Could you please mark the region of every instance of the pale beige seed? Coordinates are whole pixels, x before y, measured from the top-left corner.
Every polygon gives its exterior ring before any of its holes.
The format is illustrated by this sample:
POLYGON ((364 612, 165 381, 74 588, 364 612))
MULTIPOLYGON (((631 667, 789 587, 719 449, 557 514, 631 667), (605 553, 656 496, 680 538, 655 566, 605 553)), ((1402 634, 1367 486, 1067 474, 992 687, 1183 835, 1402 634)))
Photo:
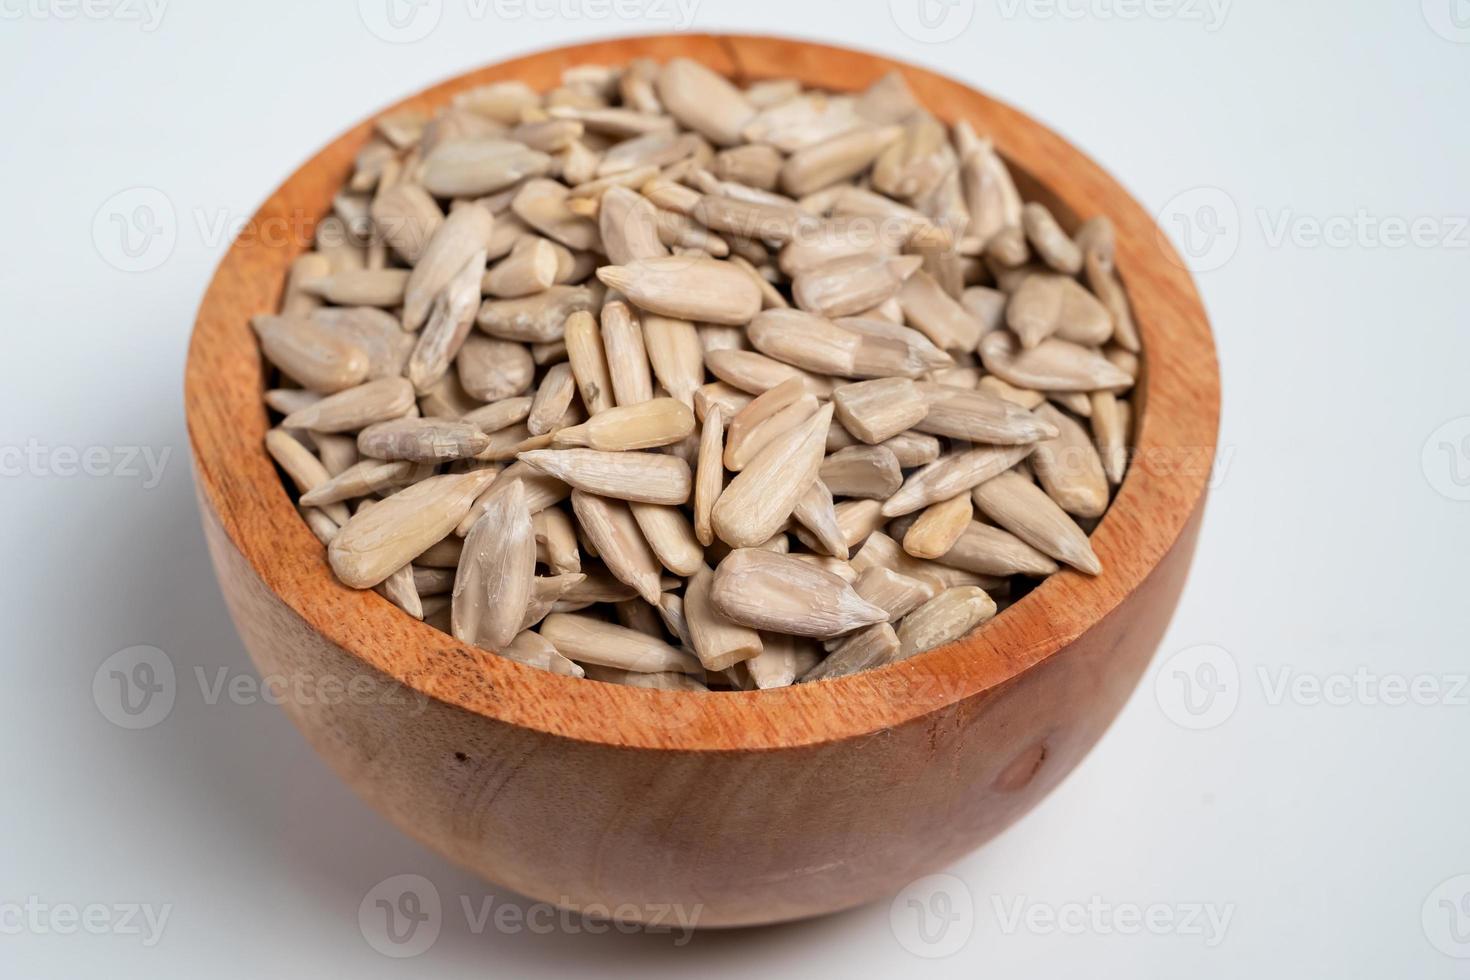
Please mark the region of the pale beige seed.
POLYGON ((713 162, 713 174, 722 181, 729 181, 769 191, 774 189, 777 183, 784 158, 774 147, 763 144, 748 144, 723 150, 716 155, 713 162))
POLYGON ((963 290, 960 299, 961 305, 981 322, 983 334, 1002 328, 1005 324, 1006 308, 1008 301, 1007 296, 999 290, 986 286, 969 286, 963 290))
POLYGON ((761 293, 743 271, 727 262, 686 256, 669 256, 598 268, 597 276, 603 283, 623 293, 634 305, 659 315, 713 323, 740 326, 749 322, 761 309, 761 293))
POLYGON ((988 263, 998 268, 1010 270, 1025 267, 1031 258, 1031 251, 1023 229, 1018 225, 1004 227, 997 232, 985 243, 984 256, 988 263))
POLYGON ((661 565, 626 503, 575 490, 571 496, 574 512, 590 546, 616 578, 635 589, 646 602, 657 602, 660 592, 661 565))
POLYGON ((339 524, 317 507, 297 507, 306 525, 323 545, 329 545, 339 529, 339 524))
POLYGON ((908 277, 896 295, 908 325, 920 331, 940 349, 973 351, 985 333, 984 325, 959 302, 945 291, 936 279, 927 272, 919 271, 908 277))
POLYGON ((836 637, 867 625, 888 621, 886 611, 860 598, 842 578, 806 561, 760 549, 745 548, 732 551, 717 567, 709 594, 715 608, 731 621, 755 628, 812 637, 836 637))
POLYGON ((1102 567, 1085 534, 1076 524, 1046 493, 1019 474, 1006 473, 976 487, 973 492, 975 504, 984 515, 1031 546, 1062 562, 1089 574, 1100 574, 1102 567))
POLYGON ((904 129, 901 138, 888 146, 873 163, 872 184, 875 190, 895 198, 910 199, 926 197, 934 193, 941 183, 956 167, 957 159, 944 126, 928 112, 912 111, 900 120, 904 129))
POLYGON ((1070 416, 1047 403, 1037 408, 1037 415, 1055 426, 1059 433, 1056 437, 1039 442, 1029 461, 1043 490, 1064 510, 1076 516, 1090 518, 1099 517, 1107 508, 1109 500, 1109 483, 1100 457, 1088 431, 1070 416))
POLYGON ((913 512, 972 488, 1004 472, 1031 454, 1033 445, 1010 447, 981 447, 944 456, 909 476, 901 488, 883 504, 884 516, 894 517, 913 512))
POLYGON ((730 253, 730 247, 727 241, 693 220, 678 213, 660 210, 657 215, 660 240, 677 256, 688 258, 725 259, 730 253))
POLYGON ((486 261, 484 249, 479 249, 469 257, 464 266, 444 287, 434 300, 430 315, 407 362, 405 373, 419 394, 426 393, 443 378, 472 328, 480 304, 480 284, 486 261))
POLYGON ((914 557, 924 559, 937 559, 949 552, 971 522, 973 507, 970 494, 966 492, 931 505, 922 512, 903 537, 903 549, 914 557))
POLYGON ((521 632, 508 644, 498 651, 499 655, 525 665, 563 676, 582 678, 587 675, 583 668, 560 654, 549 640, 535 632, 528 630, 521 632))
POLYGON ((864 628, 834 644, 830 654, 801 677, 801 683, 838 678, 893 662, 899 655, 901 646, 893 626, 886 622, 864 628))
POLYGON ((612 146, 603 154, 597 169, 597 177, 607 177, 648 167, 661 168, 673 165, 698 152, 703 142, 696 134, 660 131, 622 141, 612 146))
POLYGON ((693 692, 707 692, 711 689, 700 681, 688 675, 671 672, 635 672, 591 664, 587 664, 585 676, 591 680, 624 686, 648 689, 693 692))
POLYGON ((1037 391, 1016 387, 994 375, 984 375, 977 384, 979 389, 1027 409, 1034 409, 1046 400, 1045 393, 1037 391))
POLYGON ((593 416, 585 423, 555 431, 552 442, 553 448, 584 447, 609 452, 654 448, 678 443, 692 434, 695 422, 693 413, 681 403, 671 398, 661 398, 630 405, 607 409, 593 416))
POLYGON ((670 672, 703 676, 703 668, 697 658, 662 641, 637 631, 585 615, 557 612, 548 616, 540 626, 539 633, 553 644, 562 655, 581 663, 644 673, 670 672))
POLYGON ((1022 208, 1022 222, 1027 238, 1047 265, 1069 276, 1074 276, 1081 272, 1083 267, 1083 256, 1080 249, 1059 225, 1049 209, 1037 202, 1029 202, 1022 208))
POLYGON ((360 458, 353 436, 312 432, 309 440, 315 445, 317 454, 326 470, 332 476, 338 475, 356 463, 360 458))
POLYGON ((955 125, 955 140, 961 160, 961 185, 971 217, 965 233, 984 243, 1006 227, 1020 227, 1022 218, 1022 202, 1007 168, 996 152, 991 141, 977 137, 967 122, 961 121, 955 125))
POLYGON ((731 146, 742 142, 742 131, 755 117, 756 111, 741 92, 722 76, 701 64, 686 58, 675 58, 663 65, 655 82, 658 97, 665 110, 682 125, 699 133, 717 145, 731 146))
POLYGON ((375 422, 401 417, 410 413, 415 407, 414 391, 409 381, 403 378, 383 378, 340 391, 291 413, 282 423, 283 427, 328 432, 353 431, 375 422))
POLYGON ((1092 392, 1091 399, 1092 408, 1091 423, 1092 433, 1106 474, 1110 483, 1116 486, 1121 483, 1127 466, 1127 450, 1124 420, 1120 410, 1120 402, 1111 391, 1092 392))
POLYGON ((719 538, 734 547, 752 547, 766 541, 782 527, 794 511, 797 502, 816 478, 822 462, 826 431, 831 422, 832 410, 830 404, 822 407, 808 420, 769 444, 730 482, 714 505, 711 516, 713 529, 719 538))
POLYGON ((526 424, 529 434, 538 435, 552 432, 559 424, 576 394, 576 386, 571 366, 565 362, 552 366, 544 376, 532 403, 526 424))
POLYGON ((652 376, 642 328, 627 305, 619 300, 611 300, 604 304, 601 313, 601 336, 616 405, 626 407, 653 400, 652 376))
POLYGON ((831 375, 849 376, 854 373, 856 354, 864 339, 861 335, 841 328, 832 322, 814 314, 794 309, 770 309, 762 312, 753 319, 746 331, 751 343, 764 355, 802 370, 831 375))
POLYGON ((420 185, 408 182, 400 182, 375 196, 370 206, 370 213, 376 233, 408 264, 413 265, 419 261, 427 244, 444 220, 444 216, 430 194, 420 185))
POLYGON ((994 616, 997 610, 995 603, 982 589, 975 587, 958 587, 944 590, 902 619, 897 631, 900 646, 899 657, 904 658, 941 646, 959 639, 976 627, 994 616))
POLYGON ((1112 332, 1112 319, 1106 307, 1074 279, 1059 274, 1037 274, 1027 277, 1010 300, 1006 310, 1006 323, 1025 348, 1033 348, 1043 340, 1052 336, 1087 346, 1097 346, 1107 342, 1112 332))
POLYGON ((445 569, 452 570, 457 568, 462 551, 463 542, 460 538, 450 535, 431 546, 413 560, 416 568, 445 569))
POLYGON ((532 519, 533 533, 537 548, 537 562, 545 565, 558 575, 581 572, 581 562, 576 533, 571 519, 563 510, 553 507, 548 507, 534 514, 532 519))
POLYGON ((595 415, 613 407, 612 383, 597 321, 589 311, 577 311, 568 316, 564 327, 569 363, 584 405, 589 413, 595 415))
POLYGON ((377 592, 407 614, 418 619, 424 619, 424 612, 421 598, 418 591, 411 566, 405 565, 391 574, 375 588, 377 592))
POLYGON ((692 214, 702 197, 700 193, 692 188, 666 177, 657 176, 639 185, 640 192, 661 211, 688 216, 692 214))
POLYGON ((480 407, 480 403, 466 392, 460 384, 457 375, 447 373, 427 391, 419 394, 418 401, 419 414, 426 417, 457 419, 480 407))
MULTIPOLYGON (((540 472, 518 460, 506 467, 497 479, 506 481, 520 480, 525 486, 528 509, 533 515, 566 499, 570 495, 571 487, 556 478, 540 472)), ((488 489, 474 502, 466 516, 455 528, 455 534, 461 537, 466 535, 488 501, 488 489)))
POLYGON ((879 565, 873 565, 864 569, 853 584, 854 591, 865 600, 885 610, 891 623, 897 621, 935 595, 937 590, 929 583, 913 578, 879 565))
POLYGON ((516 80, 484 84, 455 95, 453 102, 454 106, 503 125, 512 125, 520 121, 524 109, 537 107, 541 102, 541 95, 524 82, 516 80))
POLYGON ((818 376, 752 351, 738 350, 718 350, 704 354, 704 361, 710 372, 729 385, 753 394, 760 394, 793 377, 800 378, 808 392, 820 398, 830 396, 834 386, 830 379, 818 376))
POLYGON ((726 434, 724 457, 725 468, 738 473, 767 445, 811 416, 819 408, 816 398, 804 392, 800 379, 793 378, 758 396, 733 416, 726 434))
POLYGON ((848 215, 820 219, 815 223, 805 227, 781 248, 778 258, 779 270, 793 278, 841 258, 862 255, 875 259, 896 254, 907 239, 910 232, 908 225, 900 221, 888 221, 873 215, 848 215))
POLYGON ((404 374, 408 357, 414 345, 414 337, 402 329, 396 317, 386 311, 370 307, 320 307, 310 313, 312 322, 363 351, 368 357, 369 367, 365 381, 404 374))
POLYGON ((950 549, 935 559, 947 565, 982 575, 1003 577, 1017 574, 1035 577, 1043 577, 1058 571, 1058 566, 1052 558, 1004 530, 972 520, 950 549))
POLYGON ((901 467, 908 468, 926 465, 936 460, 941 452, 940 441, 933 436, 911 431, 894 436, 880 444, 894 453, 901 467))
POLYGON ((833 557, 846 560, 849 554, 849 549, 844 532, 838 521, 832 493, 823 480, 817 479, 799 499, 793 515, 810 533, 812 543, 833 557))
MULTIPOLYGON (((288 433, 280 429, 273 429, 267 432, 265 442, 267 450, 291 480, 303 497, 313 491, 328 484, 332 477, 323 463, 308 449, 288 433)), ((338 526, 346 523, 350 515, 344 504, 334 502, 320 504, 322 511, 338 526)))
MULTIPOLYGON (((920 332, 902 325, 902 310, 897 309, 889 320, 866 315, 840 318, 833 322, 841 329, 861 335, 863 339, 853 352, 853 366, 849 376, 864 378, 877 378, 895 376, 915 378, 943 369, 951 368, 955 363, 954 358, 937 347, 920 332)), ((897 307, 896 301, 891 300, 888 305, 897 307)))
POLYGON ((524 487, 519 481, 497 482, 486 506, 464 540, 452 594, 451 630, 457 640, 497 651, 510 643, 521 627, 531 597, 536 561, 535 541, 524 487))
POLYGON ((656 209, 648 199, 632 190, 622 187, 611 187, 604 192, 600 200, 598 219, 600 235, 609 260, 615 265, 624 265, 634 261, 662 257, 668 255, 668 250, 659 239, 656 209))
POLYGON ((511 129, 508 135, 512 138, 535 150, 550 154, 554 154, 564 150, 578 141, 584 132, 584 127, 580 122, 573 120, 540 119, 533 121, 525 121, 511 129))
POLYGON ((491 299, 484 302, 477 317, 478 327, 490 336, 528 343, 546 343, 562 340, 565 320, 575 311, 595 309, 596 305, 592 291, 581 285, 557 285, 533 295, 515 299, 491 299))
POLYGON ((479 430, 487 434, 492 434, 526 420, 534 400, 529 395, 511 398, 506 398, 480 407, 464 415, 461 420, 476 426, 479 430))
POLYGON ((635 502, 629 505, 644 537, 663 566, 675 574, 688 577, 704 562, 704 550, 697 538, 692 524, 679 508, 635 502))
POLYGON ((707 671, 723 670, 759 655, 763 647, 760 635, 754 630, 732 621, 714 605, 712 593, 715 573, 701 563, 685 590, 682 606, 682 615, 696 654, 707 671))
POLYGON ((640 317, 645 348, 655 377, 671 396, 693 408, 693 394, 704 382, 705 368, 703 351, 696 328, 689 321, 645 313, 640 317))
POLYGON ((528 225, 550 238, 572 249, 602 251, 597 223, 587 217, 577 214, 568 207, 569 190, 559 182, 541 178, 534 178, 522 184, 511 204, 513 213, 528 225))
POLYGON ((665 638, 665 630, 656 607, 640 599, 632 599, 614 604, 614 611, 619 624, 659 639, 665 638))
POLYGON ((415 462, 436 463, 474 456, 488 447, 491 439, 473 424, 439 419, 407 418, 374 423, 361 430, 357 437, 357 449, 365 456, 386 460, 409 460, 415 462))
POLYGON ((695 531, 697 540, 706 547, 714 543, 715 537, 712 525, 712 513, 715 503, 723 491, 724 473, 722 464, 723 446, 723 416, 720 408, 716 406, 705 414, 699 444, 693 502, 695 531))
POLYGON ((403 303, 410 276, 409 270, 390 268, 373 268, 336 269, 329 276, 302 282, 302 288, 336 305, 347 306, 393 307, 403 303))
POLYGON ((465 339, 455 360, 459 381, 466 392, 478 399, 488 402, 496 402, 518 396, 529 390, 535 374, 535 365, 524 345, 473 334, 465 339))
POLYGON ((303 284, 329 276, 332 271, 332 263, 326 255, 314 251, 299 256, 292 262, 282 298, 281 316, 307 315, 322 306, 322 298, 303 288, 303 284))
POLYGON ((726 418, 731 418, 754 400, 755 396, 718 381, 700 386, 694 393, 694 406, 696 417, 703 421, 713 409, 718 408, 726 418))
POLYGON ((364 459, 301 496, 301 502, 306 505, 319 507, 409 485, 431 474, 431 468, 405 461, 385 461, 374 459, 364 459))
POLYGON ((449 138, 435 145, 425 156, 420 172, 423 187, 439 198, 471 198, 490 194, 515 185, 524 180, 547 172, 551 164, 551 157, 517 141, 490 137, 449 138))
POLYGON ((513 459, 521 452, 549 448, 552 438, 552 433, 533 434, 526 425, 521 424, 507 427, 487 434, 488 444, 473 459, 484 462, 503 462, 513 459))
POLYGON ((832 399, 837 418, 848 432, 869 444, 878 444, 920 423, 929 411, 928 403, 914 382, 905 378, 882 378, 844 385, 833 390, 832 399))
POLYGON ((519 459, 577 489, 617 499, 669 505, 681 504, 687 501, 692 489, 692 474, 685 460, 663 454, 640 452, 603 452, 590 449, 535 450, 520 454, 519 459))
POLYGON ((950 385, 920 383, 918 389, 927 405, 927 414, 913 426, 918 430, 959 440, 998 445, 1022 445, 1053 437, 1057 434, 1056 426, 1048 420, 986 390, 957 388, 950 385))
MULTIPOLYGON (((460 273, 477 253, 485 252, 491 237, 495 220, 488 210, 475 204, 453 210, 432 236, 407 279, 403 295, 403 323, 406 330, 417 331, 427 319, 435 299, 448 283, 460 273)), ((476 291, 483 273, 483 267, 480 275, 475 278, 476 291)))
POLYGON ((936 592, 956 586, 975 586, 983 588, 997 588, 1003 583, 997 578, 980 575, 933 561, 914 558, 903 551, 901 545, 882 531, 873 531, 849 563, 858 573, 875 566, 887 568, 931 586, 936 592))
POLYGON ((781 170, 781 185, 786 192, 799 197, 822 189, 856 175, 868 167, 884 148, 902 137, 902 128, 898 126, 864 126, 799 149, 787 159, 781 170))
POLYGON ((1049 338, 1030 350, 1022 349, 1014 335, 1007 331, 998 331, 984 337, 978 349, 986 369, 1015 386, 1034 390, 1061 392, 1088 392, 1101 389, 1125 389, 1131 386, 1132 379, 1100 354, 1088 348, 1055 338, 1049 338))
POLYGON ((818 225, 818 219, 793 203, 747 200, 707 193, 697 200, 687 213, 689 217, 710 229, 725 235, 755 241, 783 243, 812 232, 818 225))
POLYGON ((746 141, 766 143, 788 153, 862 126, 864 121, 855 111, 856 100, 850 96, 810 92, 763 109, 741 131, 746 141))
POLYGON ((450 532, 465 515, 478 494, 496 477, 493 471, 472 472, 431 477, 385 499, 370 510, 357 514, 342 528, 329 546, 328 557, 339 580, 354 588, 369 588, 383 581, 393 572, 412 561, 415 556, 450 532))
POLYGON ((581 121, 589 132, 617 138, 633 137, 674 128, 674 121, 668 116, 640 112, 625 108, 560 105, 548 107, 547 112, 552 118, 573 119, 581 121))
POLYGON ((801 309, 827 317, 850 316, 879 305, 897 295, 906 280, 917 272, 923 260, 918 256, 890 256, 860 253, 838 258, 797 274, 792 284, 793 298, 801 309))
POLYGON ((1108 310, 1112 324, 1114 341, 1126 350, 1135 353, 1141 350, 1141 343, 1129 300, 1113 268, 1095 253, 1089 252, 1084 261, 1087 284, 1099 300, 1108 310))
POLYGON ((368 354, 355 344, 318 324, 312 317, 301 315, 284 316, 262 315, 251 318, 251 325, 260 340, 264 356, 284 373, 312 391, 327 394, 352 388, 368 378, 371 362, 368 354))
POLYGON ((896 458, 886 447, 865 445, 845 448, 827 457, 820 467, 820 478, 835 496, 885 500, 902 485, 903 476, 896 458))
POLYGON ((836 189, 830 206, 833 216, 864 216, 891 223, 907 232, 903 244, 906 249, 916 252, 945 251, 954 247, 954 237, 948 230, 936 224, 924 213, 873 191, 854 185, 842 185, 836 189))
POLYGON ((761 633, 760 637, 762 648, 760 653, 743 663, 758 690, 767 690, 790 686, 801 675, 811 668, 821 657, 820 647, 811 638, 797 637, 780 633, 761 633))
POLYGON ((485 294, 501 298, 516 298, 540 292, 554 284, 559 270, 559 257, 555 245, 547 239, 531 234, 520 238, 508 254, 485 273, 481 286, 485 294))

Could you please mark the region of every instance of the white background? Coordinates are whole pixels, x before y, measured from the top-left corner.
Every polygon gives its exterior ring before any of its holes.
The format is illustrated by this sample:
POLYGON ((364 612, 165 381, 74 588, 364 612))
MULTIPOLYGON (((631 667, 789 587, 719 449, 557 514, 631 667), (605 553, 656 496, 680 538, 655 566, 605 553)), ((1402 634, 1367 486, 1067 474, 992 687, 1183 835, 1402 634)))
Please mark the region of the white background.
POLYGON ((1198 276, 1217 334, 1225 388, 1222 458, 1192 577, 1160 654, 1118 722, 1071 778, 1022 823, 912 895, 929 911, 957 910, 939 945, 913 941, 912 907, 886 902, 808 924, 698 937, 676 949, 670 937, 471 928, 459 899, 516 903, 402 837, 337 781, 273 705, 209 694, 218 678, 254 678, 215 586, 197 523, 181 408, 182 363, 195 306, 230 233, 286 174, 342 128, 405 93, 480 64, 570 40, 675 28, 673 4, 633 3, 641 20, 562 0, 511 6, 424 0, 416 44, 382 40, 384 0, 168 1, 156 23, 139 1, 0 0, 0 323, 5 339, 0 404, 7 693, 0 728, 0 976, 561 976, 582 971, 650 976, 748 976, 816 967, 835 975, 1304 977, 1470 977, 1470 860, 1465 557, 1470 540, 1470 332, 1467 328, 1470 5, 1444 0, 1237 1, 1131 0, 933 0, 927 30, 911 2, 697 2, 694 27, 776 32, 869 48, 953 74, 1034 114, 1101 161, 1209 267, 1198 276), (359 931, 358 905, 378 882, 404 872, 427 877, 444 902, 441 935, 415 960, 380 956, 359 931), (93 700, 93 677, 110 654, 137 645, 159 647, 176 669, 177 699, 165 720, 136 732, 113 725, 93 700), (155 943, 112 915, 137 902, 169 915, 155 943), (95 448, 92 476, 74 475, 64 453, 17 465, 13 446, 44 451, 95 448), (123 253, 115 214, 165 231, 136 257, 123 253), (65 906, 105 905, 111 931, 68 934, 65 906), (1123 934, 1131 907, 1152 907, 1165 934, 1123 934), (158 480, 113 447, 136 447, 164 464, 158 480), (1230 918, 1222 933, 1188 920, 1195 905, 1230 918), (1096 911, 1053 930, 1043 917, 1092 904, 1096 911), (1385 703, 1410 681, 1431 704, 1385 703), (1420 240, 1404 244, 1392 224, 1417 219, 1420 240), (1333 696, 1280 686, 1304 677, 1333 696))

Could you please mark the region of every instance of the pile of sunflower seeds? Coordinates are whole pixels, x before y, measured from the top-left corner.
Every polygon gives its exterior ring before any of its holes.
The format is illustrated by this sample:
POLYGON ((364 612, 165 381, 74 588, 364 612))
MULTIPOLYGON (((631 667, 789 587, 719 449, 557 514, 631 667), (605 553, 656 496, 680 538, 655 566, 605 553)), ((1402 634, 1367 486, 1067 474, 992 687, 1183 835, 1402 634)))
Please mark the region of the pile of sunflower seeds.
POLYGON ((264 399, 279 419, 266 441, 340 582, 384 597, 463 642, 553 672, 621 684, 688 690, 769 688, 851 674, 954 641, 997 614, 998 606, 1064 564, 1091 575, 1102 569, 1087 537, 1124 475, 1140 339, 1113 264, 1113 227, 1097 217, 1069 235, 1042 203, 1025 203, 992 143, 963 121, 949 128, 924 109, 896 74, 853 96, 807 90, 787 79, 738 87, 691 60, 617 67, 578 66, 547 94, 507 81, 464 92, 434 117, 407 110, 381 117, 308 252, 292 265, 280 313, 252 320, 266 359, 280 374, 264 399))

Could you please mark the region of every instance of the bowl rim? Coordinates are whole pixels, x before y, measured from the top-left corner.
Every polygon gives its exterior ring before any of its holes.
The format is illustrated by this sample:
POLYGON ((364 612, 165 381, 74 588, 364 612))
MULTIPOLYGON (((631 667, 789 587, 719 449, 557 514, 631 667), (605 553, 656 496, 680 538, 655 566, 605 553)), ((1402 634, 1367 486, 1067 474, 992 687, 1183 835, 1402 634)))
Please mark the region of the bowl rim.
POLYGON ((263 585, 324 639, 413 691, 496 721, 575 741, 627 748, 701 752, 792 748, 872 735, 985 693, 1043 662, 1111 614, 1168 554, 1204 498, 1216 447, 1220 394, 1215 348, 1203 306, 1187 268, 1145 209, 1092 160, 1043 125, 957 80, 873 53, 802 40, 752 35, 664 34, 611 39, 553 48, 469 71, 407 97, 351 127, 301 166, 271 194, 223 257, 202 299, 188 351, 185 375, 186 417, 199 496, 263 585), (565 66, 691 57, 742 83, 785 76, 834 90, 859 90, 892 69, 901 73, 924 104, 946 123, 969 118, 1025 176, 1073 216, 1108 215, 1117 231, 1117 265, 1129 294, 1145 350, 1129 473, 1090 539, 1105 568, 1096 578, 1064 568, 966 638, 895 664, 833 680, 770 690, 703 694, 642 689, 553 675, 469 646, 405 614, 373 591, 357 592, 334 581, 321 545, 302 521, 264 448, 263 365, 248 321, 253 314, 277 311, 287 268, 309 241, 309 234, 267 235, 267 229, 312 227, 325 214, 379 115, 401 109, 438 107, 462 90, 495 81, 521 79, 541 90, 556 84, 565 66))

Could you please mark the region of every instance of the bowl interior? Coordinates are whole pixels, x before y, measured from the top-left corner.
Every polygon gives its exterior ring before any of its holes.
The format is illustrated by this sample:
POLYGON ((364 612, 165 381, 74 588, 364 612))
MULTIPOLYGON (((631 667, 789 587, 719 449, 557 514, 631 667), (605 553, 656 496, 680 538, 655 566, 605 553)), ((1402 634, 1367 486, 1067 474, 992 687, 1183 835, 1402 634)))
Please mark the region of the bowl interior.
POLYGON ((901 71, 920 100, 945 122, 967 119, 991 138, 1012 166, 1023 197, 1047 204, 1068 229, 1096 213, 1110 216, 1117 229, 1117 260, 1143 339, 1146 365, 1135 394, 1134 456, 1125 481, 1091 539, 1105 571, 1095 579, 1067 569, 1048 578, 994 619, 960 641, 889 666, 839 679, 767 691, 694 694, 637 689, 551 675, 478 650, 406 615, 375 593, 350 590, 334 581, 320 544, 301 521, 262 444, 269 423, 261 397, 266 374, 248 322, 252 315, 277 310, 287 270, 351 171, 354 154, 371 133, 371 118, 350 129, 300 168, 268 199, 222 261, 200 307, 186 367, 186 410, 201 500, 263 582, 313 630, 400 683, 469 711, 567 738, 633 747, 703 751, 785 747, 848 738, 899 725, 1002 683, 1054 653, 1111 612, 1167 554, 1203 497, 1215 446, 1219 392, 1213 340, 1191 277, 1146 212, 1104 171, 1061 138, 1017 111, 948 78, 876 55, 799 41, 747 36, 665 35, 599 42, 543 52, 458 76, 391 107, 437 108, 462 89, 514 77, 542 90, 558 83, 563 68, 576 64, 618 64, 636 57, 697 59, 741 83, 782 76, 832 90, 859 90, 890 70, 901 71), (307 229, 303 235, 271 236, 251 231, 284 227, 307 229))

